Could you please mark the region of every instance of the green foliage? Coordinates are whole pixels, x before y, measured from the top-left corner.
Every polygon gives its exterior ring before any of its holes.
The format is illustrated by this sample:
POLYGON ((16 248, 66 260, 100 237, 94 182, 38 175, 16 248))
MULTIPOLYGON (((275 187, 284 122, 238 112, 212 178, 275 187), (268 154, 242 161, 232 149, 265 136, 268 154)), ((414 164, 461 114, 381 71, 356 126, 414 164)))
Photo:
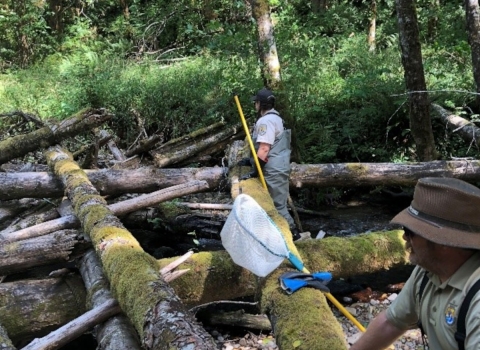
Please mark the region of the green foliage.
MULTIPOLYGON (((253 117, 249 96, 263 84, 258 63, 256 29, 248 2, 236 0, 154 1, 130 0, 128 9, 121 7, 118 1, 89 1, 64 13, 61 32, 50 27, 52 12, 43 5, 37 7, 36 2, 12 1, 0 6, 0 77, 0 103, 4 111, 19 110, 34 113, 44 118, 65 118, 85 107, 107 107, 116 114, 110 125, 125 143, 133 142, 138 135, 135 126, 136 114, 145 119, 148 133, 163 131, 167 141, 223 118, 232 124, 240 122, 231 92, 239 94, 246 117, 253 117), (29 45, 22 47, 19 36, 25 37, 29 45), (28 70, 16 69, 27 64, 28 70)), ((270 1, 285 90, 282 94, 295 118, 302 159, 305 163, 388 161, 416 161, 415 149, 409 128, 408 106, 400 54, 394 0, 377 1, 376 49, 370 52, 366 39, 371 15, 370 2, 360 1, 347 2, 332 1, 327 11, 314 13, 308 0, 270 1)), ((430 0, 422 0, 417 3, 426 81, 432 101, 466 114, 475 96, 467 91, 474 91, 470 52, 464 28, 464 12, 460 3, 444 3, 439 8, 430 0)), ((444 158, 472 154, 473 148, 445 131, 445 127, 434 119, 433 124, 438 149, 444 158)), ((472 121, 477 121, 479 111, 475 111, 472 121)))

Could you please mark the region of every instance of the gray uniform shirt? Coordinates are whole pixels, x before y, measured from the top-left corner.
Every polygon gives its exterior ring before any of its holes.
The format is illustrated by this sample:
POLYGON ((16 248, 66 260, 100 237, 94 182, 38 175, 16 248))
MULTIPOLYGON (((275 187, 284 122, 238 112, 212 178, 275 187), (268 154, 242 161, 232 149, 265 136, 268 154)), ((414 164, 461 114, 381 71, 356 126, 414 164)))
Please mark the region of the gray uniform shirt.
MULTIPOLYGON (((461 266, 447 281, 440 283, 438 276, 428 273, 429 281, 425 287, 420 308, 418 295, 420 286, 425 270, 417 265, 397 298, 386 312, 387 319, 400 328, 405 330, 415 328, 420 314, 423 328, 428 337, 429 346, 430 350, 457 350, 458 346, 454 336, 457 327, 457 318, 461 304, 471 286, 480 278, 480 251, 478 251, 461 266)), ((480 350, 480 291, 472 299, 466 319, 466 331, 465 350, 480 350)))

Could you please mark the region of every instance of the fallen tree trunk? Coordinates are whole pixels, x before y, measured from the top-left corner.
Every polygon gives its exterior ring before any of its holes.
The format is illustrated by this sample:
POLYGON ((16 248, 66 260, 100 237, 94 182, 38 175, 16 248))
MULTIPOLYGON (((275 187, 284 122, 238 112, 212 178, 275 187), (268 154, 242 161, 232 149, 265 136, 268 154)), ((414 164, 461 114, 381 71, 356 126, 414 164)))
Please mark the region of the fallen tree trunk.
MULTIPOLYGON (((174 186, 158 191, 149 194, 145 194, 135 198, 121 202, 115 203, 108 206, 116 216, 121 216, 133 211, 146 207, 187 194, 193 193, 205 190, 209 187, 205 181, 193 181, 185 184, 174 186)), ((17 231, 2 234, 0 242, 0 247, 5 244, 9 244, 15 242, 40 236, 63 229, 80 227, 80 222, 75 215, 68 215, 63 217, 46 222, 17 231)))
MULTIPOLYGON (((102 195, 118 195, 126 193, 146 193, 196 180, 200 180, 207 181, 211 189, 216 188, 225 177, 225 173, 226 169, 219 167, 211 168, 158 169, 154 168, 142 168, 134 170, 115 170, 111 169, 97 170, 85 170, 89 180, 102 195)), ((61 181, 56 178, 53 174, 45 172, 24 172, 20 173, 0 173, 0 198, 7 199, 32 198, 49 198, 62 197, 64 193, 61 181)))
POLYGON ((461 138, 467 142, 475 144, 477 149, 480 142, 480 128, 476 127, 474 123, 463 118, 457 115, 453 114, 447 110, 436 104, 431 104, 432 108, 436 115, 438 115, 446 125, 451 131, 458 134, 461 138))
POLYGON ((88 247, 91 247, 91 243, 86 240, 83 234, 76 230, 61 230, 54 233, 38 237, 4 245, 0 245, 0 275, 9 275, 24 271, 29 268, 70 261, 83 254, 88 247))
MULTIPOLYGON (((388 284, 404 282, 409 274, 400 269, 405 268, 411 271, 411 266, 407 263, 402 236, 403 231, 388 231, 390 232, 370 233, 347 238, 331 237, 320 240, 308 240, 297 243, 298 249, 306 264, 313 271, 330 271, 336 279, 350 280, 354 276, 357 283, 364 283, 362 276, 367 275, 367 280, 377 283, 376 278, 381 274, 388 274, 389 278, 384 280, 385 285, 370 286, 377 288, 383 288, 388 284)), ((76 313, 79 304, 84 305, 85 290, 82 281, 76 276, 76 283, 71 282, 72 276, 67 275, 67 278, 50 278, 42 280, 0 283, 0 318, 12 339, 21 337, 30 338, 33 333, 43 335, 52 329, 70 321, 84 312, 84 306, 76 313), (45 312, 43 320, 35 320, 38 316, 38 303, 45 312), (61 314, 57 315, 52 311, 58 300, 61 314), (19 316, 16 307, 20 304, 25 304, 19 316), (34 326, 30 331, 30 320, 34 326), (17 324, 18 319, 25 321, 17 324)), ((175 292, 188 307, 192 307, 220 300, 229 300, 256 295, 258 278, 247 270, 235 264, 224 250, 215 252, 203 252, 194 254, 179 267, 191 270, 170 283, 175 292)), ((175 257, 156 261, 156 271, 179 259, 175 257)), ((289 268, 290 264, 286 261, 279 268, 279 272, 289 268)), ((271 288, 278 289, 278 280, 271 288)))
POLYGON ((438 161, 415 163, 363 163, 315 164, 308 165, 292 163, 292 171, 290 177, 290 186, 298 188, 307 187, 346 187, 369 186, 414 186, 419 178, 426 177, 452 177, 472 182, 480 180, 480 160, 463 160, 461 161, 438 161))
POLYGON ((72 204, 86 234, 90 236, 94 248, 104 269, 105 274, 111 285, 112 292, 122 309, 131 321, 140 336, 142 345, 147 349, 185 348, 189 346, 196 349, 214 349, 216 345, 212 337, 196 322, 194 318, 183 305, 173 290, 164 280, 156 267, 157 263, 154 259, 143 251, 139 244, 107 207, 105 202, 88 180, 87 175, 75 164, 70 156, 58 148, 50 148, 46 154, 46 159, 56 175, 62 179, 72 204))
POLYGON ((80 336, 85 332, 94 326, 121 312, 121 310, 117 303, 114 299, 110 299, 99 306, 89 311, 42 338, 35 339, 26 346, 21 349, 24 350, 55 350, 60 348, 69 343, 80 336))
POLYGON ((26 340, 38 336, 42 336, 74 319, 85 312, 85 290, 81 278, 76 275, 69 275, 62 278, 52 278, 40 280, 34 280, 0 283, 0 318, 13 343, 22 340, 26 340))
MULTIPOLYGON (((437 177, 451 177, 473 182, 480 180, 480 160, 458 160, 456 161, 439 161, 415 163, 349 163, 315 164, 300 164, 292 163, 292 171, 290 177, 290 184, 291 188, 313 187, 322 188, 327 187, 384 186, 414 186, 419 178, 428 176, 437 177)), ((125 193, 145 193, 193 180, 206 180, 211 188, 215 188, 225 179, 225 175, 228 171, 228 167, 207 167, 205 168, 189 168, 167 169, 143 168, 132 170, 86 170, 89 179, 102 195, 117 195, 125 193)), ((41 172, 30 173, 0 173, 0 197, 6 199, 31 198, 49 198, 60 197, 64 194, 60 183, 51 173, 41 172)))
POLYGON ((15 136, 0 142, 0 164, 4 163, 15 158, 23 156, 30 152, 58 143, 64 139, 81 133, 89 129, 95 128, 114 116, 104 109, 88 109, 78 113, 72 117, 64 120, 56 124, 50 125, 34 131, 28 134, 15 136))
POLYGON ((154 159, 155 165, 161 168, 184 160, 190 158, 203 151, 221 142, 231 138, 232 136, 242 132, 241 124, 231 127, 231 126, 223 128, 218 132, 211 134, 208 133, 199 137, 193 138, 193 142, 189 138, 189 143, 185 144, 181 143, 175 144, 170 149, 165 146, 150 152, 150 153, 154 159))
MULTIPOLYGON (((115 350, 119 349, 140 350, 141 348, 138 337, 135 330, 127 317, 122 313, 111 318, 101 325, 98 325, 95 329, 97 343, 102 350, 115 350)), ((104 275, 102 268, 94 251, 91 249, 80 259, 80 272, 82 275, 88 295, 87 304, 93 308, 97 307, 113 298, 108 287, 108 281, 104 275)))
POLYGON ((16 350, 16 349, 13 344, 9 337, 5 328, 0 324, 0 349, 5 350, 16 350))

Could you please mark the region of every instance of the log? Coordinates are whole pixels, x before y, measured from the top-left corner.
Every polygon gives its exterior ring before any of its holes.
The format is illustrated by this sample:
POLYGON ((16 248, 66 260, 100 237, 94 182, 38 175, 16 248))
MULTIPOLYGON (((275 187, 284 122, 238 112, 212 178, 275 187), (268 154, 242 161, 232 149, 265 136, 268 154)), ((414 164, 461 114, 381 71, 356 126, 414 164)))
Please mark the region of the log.
POLYGON ((51 147, 45 155, 48 163, 54 173, 61 179, 65 186, 67 194, 82 225, 84 232, 89 235, 96 253, 104 269, 105 274, 111 285, 112 293, 125 313, 132 323, 139 334, 142 346, 148 349, 180 348, 211 349, 216 347, 215 341, 196 321, 182 303, 171 287, 165 282, 156 268, 157 262, 150 256, 143 251, 139 244, 107 207, 106 203, 88 180, 87 176, 73 161, 72 157, 58 147, 51 147))
MULTIPOLYGON (((104 323, 95 327, 96 340, 102 350, 115 350, 119 349, 140 350, 141 348, 139 340, 135 330, 126 316, 122 313, 112 317, 104 323)), ((108 281, 103 273, 102 267, 94 251, 90 249, 79 262, 80 268, 80 272, 85 283, 88 297, 87 304, 95 308, 106 302, 114 299, 108 288, 108 281)))
POLYGON ((77 338, 94 326, 106 320, 112 316, 118 314, 121 310, 117 303, 114 299, 110 299, 99 306, 89 311, 44 337, 35 339, 26 346, 21 349, 24 350, 54 350, 59 349, 77 338))
POLYGON ((162 141, 163 141, 163 136, 158 134, 155 134, 144 140, 140 140, 137 146, 125 152, 125 156, 128 157, 141 154, 149 151, 154 148, 156 144, 162 141))
MULTIPOLYGON (((115 203, 107 206, 116 216, 121 216, 133 211, 146 207, 187 194, 199 192, 208 188, 208 184, 204 181, 194 181, 160 190, 149 194, 145 194, 135 198, 121 202, 115 203)), ((63 217, 46 222, 17 231, 3 234, 0 238, 0 245, 15 242, 40 236, 63 229, 72 228, 76 228, 80 226, 80 222, 74 214, 63 217)))
MULTIPOLYGON (((378 276, 382 274, 388 275, 381 285, 365 284, 382 291, 387 285, 406 281, 408 273, 397 273, 403 268, 408 268, 411 273, 412 266, 407 263, 402 236, 403 230, 395 231, 363 234, 351 237, 330 237, 320 240, 301 241, 297 244, 299 252, 312 271, 328 271, 332 273, 335 280, 342 279, 347 281, 354 277, 357 283, 366 283, 361 277, 367 275, 367 281, 377 283, 378 276)), ((21 337, 30 338, 33 332, 43 335, 49 331, 76 318, 84 312, 84 306, 78 313, 72 312, 78 309, 79 302, 83 306, 86 294, 83 282, 76 276, 77 283, 71 283, 72 274, 64 278, 50 278, 41 280, 8 282, 0 284, 0 318, 12 339, 21 337), (17 325, 17 305, 24 303, 25 307, 20 315, 22 322, 17 325), (59 300, 61 300, 60 316, 55 316, 51 311, 59 300), (44 321, 38 320, 38 305, 43 305, 41 310, 45 310, 44 321), (38 285, 46 286, 40 293, 38 285), (34 326, 30 331, 30 320, 34 326), (70 295, 61 297, 64 293, 70 295)), ((225 251, 195 253, 178 267, 190 269, 190 272, 171 282, 172 287, 185 305, 192 307, 221 300, 236 299, 256 295, 258 278, 248 271, 235 264, 225 251)), ((157 261, 155 270, 159 270, 179 259, 175 257, 157 261)), ((281 271, 291 266, 286 260, 280 267, 281 271)), ((278 289, 278 282, 273 289, 278 289)))
MULTIPOLYGON (((220 167, 204 168, 164 169, 148 168, 146 167, 134 170, 115 170, 111 169, 97 170, 86 170, 89 179, 92 183, 102 195, 112 195, 116 196, 126 193, 148 193, 176 185, 195 180, 200 180, 207 181, 211 189, 216 188, 225 177, 225 173, 226 169, 220 167)), ((22 173, 0 173, 0 198, 6 199, 35 198, 58 198, 64 196, 64 191, 61 183, 53 174, 46 172, 24 172, 22 173)))
POLYGON ((363 163, 313 164, 309 165, 292 163, 292 170, 290 178, 290 186, 295 188, 310 187, 346 187, 369 186, 414 186, 419 178, 431 176, 432 177, 451 177, 461 179, 468 182, 480 181, 480 160, 463 160, 461 161, 439 161, 412 163, 363 163))
POLYGON ((255 315, 246 313, 242 310, 237 311, 213 313, 204 319, 213 325, 225 325, 230 326, 247 328, 260 330, 265 331, 269 331, 272 329, 271 324, 267 316, 262 314, 260 315, 255 315))
MULTIPOLYGON (((127 159, 123 153, 117 146, 113 138, 110 138, 108 142, 107 141, 107 146, 114 157, 117 161, 124 161, 127 159)), ((105 130, 101 130, 99 133, 100 138, 105 139, 103 138, 107 138, 111 135, 105 130)))
POLYGON ((480 128, 476 127, 474 123, 463 118, 457 115, 451 114, 451 112, 447 110, 436 104, 431 104, 432 108, 435 113, 446 125, 453 133, 457 133, 461 138, 467 142, 476 144, 477 151, 480 141, 480 128))
POLYGON ((27 280, 3 283, 0 284, 0 318, 13 343, 23 340, 31 339, 33 337, 42 336, 74 319, 85 312, 85 290, 81 278, 77 275, 68 275, 61 278, 51 278, 39 280, 27 280))
POLYGON ((4 200, 0 201, 0 224, 8 222, 10 220, 12 220, 21 213, 22 213, 35 207, 40 203, 40 201, 32 198, 24 198, 17 200, 4 200))
POLYGON ((79 134, 89 129, 97 127, 113 117, 113 115, 104 109, 86 109, 69 118, 58 123, 52 124, 34 131, 28 134, 13 136, 0 142, 0 165, 15 158, 23 156, 30 152, 43 148, 47 146, 56 144, 65 139, 79 134))
POLYGON ((43 208, 38 208, 37 206, 35 213, 27 216, 23 218, 19 218, 4 229, 0 233, 0 237, 5 234, 17 231, 32 226, 52 220, 53 220, 59 217, 59 214, 56 208, 52 208, 46 211, 41 212, 43 208))
MULTIPOLYGON (((480 181, 480 160, 455 160, 412 163, 370 163, 292 164, 290 183, 291 188, 314 187, 318 188, 331 187, 380 186, 409 186, 413 187, 419 178, 428 176, 439 177, 451 177, 461 179, 468 182, 480 181)), ((102 195, 118 195, 126 193, 145 193, 186 182, 194 179, 207 181, 212 189, 218 186, 229 171, 228 167, 208 167, 204 168, 189 168, 167 169, 144 168, 133 170, 86 170, 89 179, 102 195)), ((26 173, 0 173, 0 198, 8 199, 29 198, 51 198, 63 196, 63 191, 59 182, 53 175, 45 172, 28 172, 26 173)))
POLYGON ((194 142, 189 142, 189 144, 177 143, 169 149, 165 146, 159 149, 153 150, 150 153, 154 159, 155 166, 162 168, 175 163, 185 160, 194 156, 202 151, 206 150, 223 141, 232 137, 232 136, 242 132, 241 125, 232 126, 230 126, 223 128, 218 132, 214 133, 208 133, 200 138, 192 138, 194 142))
POLYGON ((0 275, 9 275, 27 270, 29 268, 57 263, 67 262, 82 254, 90 244, 78 230, 61 230, 54 233, 31 239, 23 240, 19 242, 4 245, 0 245, 0 275), (72 251, 76 248, 74 253, 72 251))
POLYGON ((0 349, 5 350, 16 350, 16 349, 13 344, 9 337, 7 332, 5 328, 0 324, 0 349))

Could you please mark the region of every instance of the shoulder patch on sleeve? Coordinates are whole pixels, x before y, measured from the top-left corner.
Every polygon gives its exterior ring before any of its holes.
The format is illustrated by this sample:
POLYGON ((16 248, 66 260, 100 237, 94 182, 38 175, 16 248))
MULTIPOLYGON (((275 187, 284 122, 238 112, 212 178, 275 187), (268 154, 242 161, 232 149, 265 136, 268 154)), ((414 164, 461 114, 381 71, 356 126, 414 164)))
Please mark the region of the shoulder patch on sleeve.
POLYGON ((258 128, 258 135, 262 136, 266 134, 267 130, 267 125, 265 124, 260 124, 258 128))

